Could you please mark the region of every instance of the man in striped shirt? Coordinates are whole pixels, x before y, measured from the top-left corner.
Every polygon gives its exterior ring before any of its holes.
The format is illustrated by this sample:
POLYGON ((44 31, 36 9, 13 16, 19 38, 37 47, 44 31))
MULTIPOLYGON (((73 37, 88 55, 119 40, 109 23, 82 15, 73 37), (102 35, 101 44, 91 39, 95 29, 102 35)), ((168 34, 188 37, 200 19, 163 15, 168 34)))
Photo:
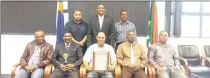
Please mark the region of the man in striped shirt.
POLYGON ((115 23, 115 27, 117 31, 117 36, 115 48, 116 51, 119 45, 120 44, 126 41, 127 41, 126 34, 128 31, 134 31, 136 35, 136 28, 134 24, 132 22, 128 21, 128 14, 127 10, 121 10, 120 14, 121 20, 119 22, 115 23))

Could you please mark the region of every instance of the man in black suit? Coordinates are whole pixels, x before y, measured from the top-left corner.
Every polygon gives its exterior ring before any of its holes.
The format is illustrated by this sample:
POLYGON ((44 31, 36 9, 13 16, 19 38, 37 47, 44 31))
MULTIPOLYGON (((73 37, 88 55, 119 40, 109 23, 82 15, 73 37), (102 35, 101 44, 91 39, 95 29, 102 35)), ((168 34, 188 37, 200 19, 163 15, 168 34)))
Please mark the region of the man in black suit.
POLYGON ((103 4, 98 4, 97 7, 96 12, 97 10, 97 15, 94 15, 94 16, 90 18, 89 23, 88 39, 88 44, 86 45, 90 46, 90 45, 95 43, 97 42, 96 40, 96 36, 98 32, 102 32, 105 33, 106 38, 107 38, 105 42, 106 43, 112 45, 112 47, 114 47, 116 39, 116 31, 113 20, 110 16, 106 15, 105 14, 105 9, 103 4))
POLYGON ((79 45, 80 44, 77 44, 73 42, 72 41, 72 34, 68 32, 65 32, 63 37, 64 41, 64 43, 57 44, 54 52, 53 61, 54 66, 55 64, 55 69, 51 75, 51 77, 49 78, 60 78, 64 77, 73 78, 79 78, 79 68, 81 64, 83 59, 82 58, 83 54, 82 50, 79 45))

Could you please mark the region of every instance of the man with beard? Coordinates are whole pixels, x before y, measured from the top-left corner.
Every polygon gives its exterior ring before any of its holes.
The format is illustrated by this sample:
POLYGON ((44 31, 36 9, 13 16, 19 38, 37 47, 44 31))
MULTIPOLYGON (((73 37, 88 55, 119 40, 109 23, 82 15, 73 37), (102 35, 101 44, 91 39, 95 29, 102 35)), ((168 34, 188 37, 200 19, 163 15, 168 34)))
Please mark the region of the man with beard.
POLYGON ((88 24, 81 19, 82 17, 82 13, 80 9, 76 9, 73 14, 73 20, 66 23, 65 28, 65 32, 70 32, 72 35, 72 41, 78 44, 82 47, 83 51, 83 55, 84 54, 86 50, 86 46, 85 46, 87 39, 88 25, 88 24))
POLYGON ((161 31, 159 34, 159 41, 156 43, 155 43, 150 47, 149 52, 149 61, 156 69, 157 74, 157 78, 186 78, 185 74, 184 73, 182 69, 181 71, 179 57, 177 53, 175 52, 173 47, 171 45, 167 44, 168 37, 168 33, 164 31, 161 31))
POLYGON ((97 36, 98 32, 102 32, 105 33, 106 38, 105 43, 111 45, 113 47, 114 47, 116 39, 116 31, 113 20, 111 17, 105 14, 105 8, 103 4, 98 4, 96 10, 97 11, 97 15, 92 16, 89 20, 88 39, 88 46, 97 42, 96 38, 96 34, 97 36))

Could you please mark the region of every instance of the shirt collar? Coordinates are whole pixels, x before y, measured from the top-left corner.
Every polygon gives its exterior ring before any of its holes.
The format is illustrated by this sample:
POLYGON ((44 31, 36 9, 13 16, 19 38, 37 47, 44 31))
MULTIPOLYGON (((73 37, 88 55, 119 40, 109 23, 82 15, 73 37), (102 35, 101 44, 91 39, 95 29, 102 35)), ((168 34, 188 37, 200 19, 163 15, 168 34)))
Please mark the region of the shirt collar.
POLYGON ((104 14, 103 16, 98 15, 98 18, 104 18, 104 14))
POLYGON ((64 45, 69 47, 71 43, 71 41, 68 46, 67 43, 64 43, 66 44, 64 45))
POLYGON ((98 45, 98 42, 97 45, 98 48, 104 48, 105 46, 105 44, 101 47, 98 45))
POLYGON ((155 45, 166 48, 167 47, 169 46, 167 42, 166 45, 161 45, 160 42, 156 42, 158 43, 155 45))
MULTIPOLYGON (((78 25, 83 23, 83 21, 81 19, 80 22, 78 25)), ((75 24, 78 24, 73 20, 71 21, 75 24)))
MULTIPOLYGON (((137 42, 135 41, 132 43, 133 46, 137 44, 137 42)), ((126 42, 129 47, 131 44, 131 43, 128 42, 128 41, 126 42)))
POLYGON ((126 22, 127 23, 123 23, 121 20, 119 24, 124 25, 130 24, 129 23, 128 19, 126 22))
POLYGON ((34 44, 38 47, 43 47, 45 44, 46 43, 44 39, 43 43, 41 45, 37 45, 36 41, 34 39, 34 44))

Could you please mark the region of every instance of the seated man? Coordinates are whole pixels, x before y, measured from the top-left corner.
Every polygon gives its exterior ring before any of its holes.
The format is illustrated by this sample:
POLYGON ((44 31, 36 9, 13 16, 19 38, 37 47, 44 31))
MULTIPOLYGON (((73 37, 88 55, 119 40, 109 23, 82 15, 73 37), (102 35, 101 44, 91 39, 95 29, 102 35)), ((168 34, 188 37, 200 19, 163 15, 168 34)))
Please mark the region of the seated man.
POLYGON ((79 68, 82 62, 82 58, 83 54, 82 50, 79 45, 79 44, 74 43, 73 41, 72 43, 72 37, 71 33, 67 32, 65 32, 63 37, 64 43, 61 43, 57 44, 54 52, 53 61, 54 66, 55 64, 55 69, 51 75, 51 77, 49 78, 61 78, 65 77, 72 78, 79 78, 79 68))
POLYGON ((168 33, 164 31, 161 31, 159 34, 159 42, 156 43, 151 46, 149 52, 149 61, 156 69, 157 74, 157 78, 186 78, 185 74, 184 73, 182 69, 181 71, 180 65, 179 58, 178 54, 174 51, 173 47, 167 44, 168 37, 168 33))
POLYGON ((127 34, 127 42, 125 42, 119 45, 119 46, 117 50, 117 60, 118 64, 120 64, 122 68, 122 71, 121 78, 147 78, 147 76, 142 69, 143 68, 146 66, 147 61, 147 57, 146 53, 140 44, 138 44, 135 40, 136 36, 135 38, 135 32, 133 31, 128 31, 127 34))
POLYGON ((35 40, 29 43, 28 43, 22 56, 20 60, 20 64, 21 68, 17 73, 15 77, 16 78, 29 78, 27 77, 34 78, 43 78, 44 72, 44 70, 45 66, 46 66, 51 63, 53 52, 53 46, 45 41, 44 36, 45 38, 45 34, 43 30, 38 29, 38 30, 35 31, 35 40))
POLYGON ((84 64, 88 71, 89 71, 87 75, 87 78, 114 78, 112 72, 115 68, 116 64, 116 58, 114 50, 112 46, 107 44, 105 44, 105 40, 106 38, 104 33, 103 32, 99 32, 96 37, 97 43, 91 45, 87 50, 84 56, 83 61, 84 64), (93 51, 109 51, 110 56, 109 60, 110 58, 110 62, 108 67, 108 71, 94 71, 93 68, 93 51))

